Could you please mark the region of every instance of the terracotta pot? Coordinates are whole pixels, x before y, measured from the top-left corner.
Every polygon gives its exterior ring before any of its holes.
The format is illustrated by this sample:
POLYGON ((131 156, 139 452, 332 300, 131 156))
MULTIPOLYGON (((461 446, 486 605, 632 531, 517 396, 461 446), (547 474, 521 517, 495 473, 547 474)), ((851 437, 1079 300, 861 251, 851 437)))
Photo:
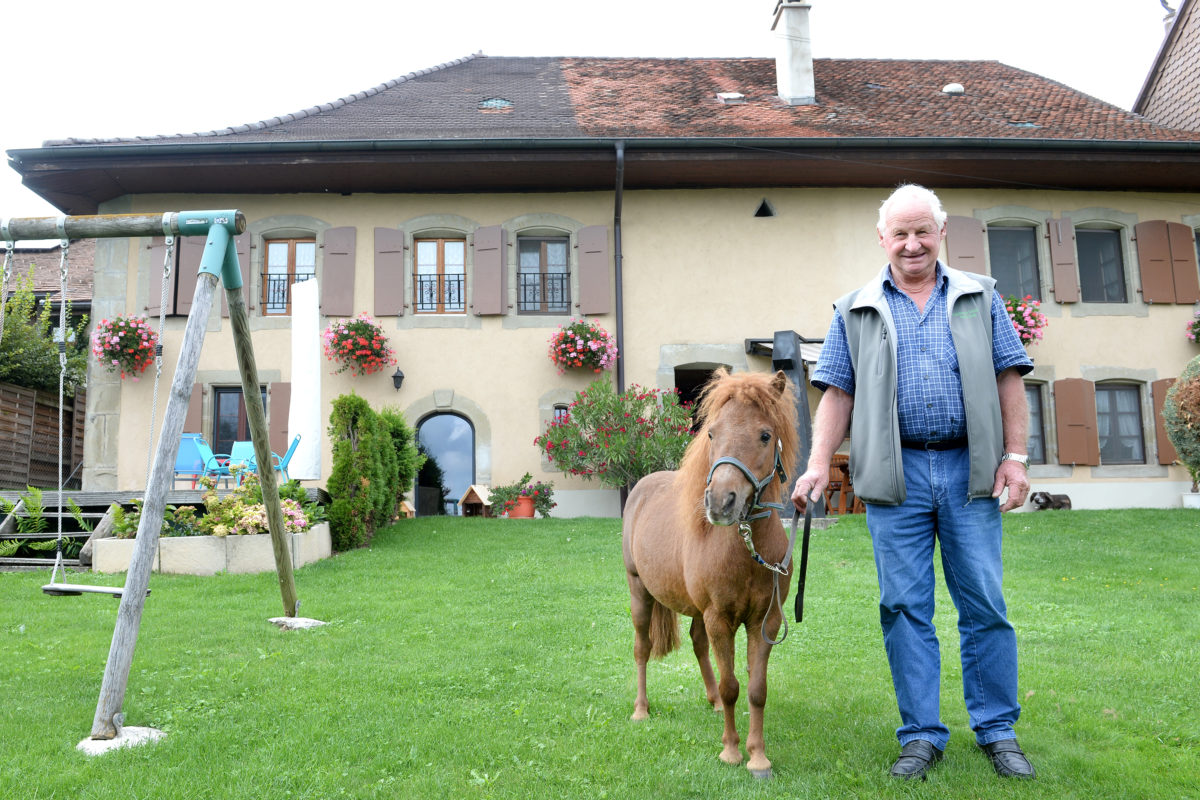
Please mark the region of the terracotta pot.
POLYGON ((517 497, 516 505, 507 512, 508 518, 533 518, 535 509, 532 497, 524 496, 517 497))

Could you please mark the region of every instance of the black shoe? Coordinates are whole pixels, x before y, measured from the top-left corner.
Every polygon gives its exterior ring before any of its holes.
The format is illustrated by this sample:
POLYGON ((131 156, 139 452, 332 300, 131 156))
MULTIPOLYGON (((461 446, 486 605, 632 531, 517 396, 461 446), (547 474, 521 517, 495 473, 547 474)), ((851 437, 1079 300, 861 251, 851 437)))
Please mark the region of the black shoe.
POLYGON ((1034 768, 1018 744, 1015 738, 1001 740, 980 746, 990 759, 997 774, 1002 777, 1027 778, 1035 778, 1036 774, 1034 768))
POLYGON ((925 779, 927 773, 943 756, 943 751, 938 749, 930 742, 926 740, 918 739, 909 742, 903 746, 899 757, 891 767, 890 776, 905 779, 925 779))

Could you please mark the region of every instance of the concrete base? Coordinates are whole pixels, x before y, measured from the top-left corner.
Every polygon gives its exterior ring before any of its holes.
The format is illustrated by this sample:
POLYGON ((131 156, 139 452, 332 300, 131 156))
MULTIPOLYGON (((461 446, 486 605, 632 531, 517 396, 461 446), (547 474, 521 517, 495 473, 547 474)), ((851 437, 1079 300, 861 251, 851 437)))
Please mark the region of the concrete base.
POLYGON ((312 628, 322 626, 328 623, 309 618, 293 617, 277 617, 267 620, 284 630, 294 630, 312 628))
POLYGON ((163 731, 146 727, 122 727, 117 737, 110 739, 84 739, 77 745, 77 749, 89 756, 100 755, 119 748, 134 746, 158 740, 167 736, 163 731))
MULTIPOLYGON (((153 565, 154 572, 197 575, 213 575, 220 572, 235 573, 258 573, 275 571, 274 549, 269 533, 249 536, 226 536, 170 537, 160 538, 153 565)), ((320 523, 309 530, 288 536, 293 570, 332 555, 331 541, 328 523, 320 523)), ((94 541, 93 572, 108 573, 127 571, 136 543, 135 539, 106 538, 94 541)))

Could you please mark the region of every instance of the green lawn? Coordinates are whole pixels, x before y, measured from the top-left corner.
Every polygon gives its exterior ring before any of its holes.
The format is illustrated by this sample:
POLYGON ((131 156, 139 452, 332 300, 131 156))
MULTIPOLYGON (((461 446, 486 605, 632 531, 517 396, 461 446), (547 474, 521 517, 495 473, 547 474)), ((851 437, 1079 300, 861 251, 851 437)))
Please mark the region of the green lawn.
MULTIPOLYGON (((297 571, 302 614, 331 623, 313 631, 282 632, 265 621, 282 613, 276 576, 153 577, 124 706, 127 725, 159 727, 169 735, 161 742, 88 759, 74 748, 89 733, 118 604, 108 596, 48 597, 39 592, 45 573, 0 573, 0 798, 77 800, 155 798, 820 798, 826 797, 1043 798, 1200 798, 1200 513, 1180 511, 1050 512, 1006 516, 1006 592, 1020 644, 1023 713, 1017 734, 1041 774, 1033 783, 1001 782, 973 743, 962 702, 953 609, 944 589, 938 596, 944 659, 943 704, 953 737, 945 758, 925 785, 899 784, 884 775, 897 750, 893 732, 898 722, 878 628, 873 563, 862 518, 849 518, 813 536, 805 619, 772 655, 765 735, 776 778, 764 783, 718 760, 721 718, 706 707, 695 661, 687 647, 650 666, 651 720, 634 724, 632 638, 617 519, 541 520, 419 519, 380 533, 371 547, 297 571)), ((116 578, 83 574, 71 580, 111 584, 116 578)), ((744 644, 738 643, 739 678, 744 678, 744 644)))

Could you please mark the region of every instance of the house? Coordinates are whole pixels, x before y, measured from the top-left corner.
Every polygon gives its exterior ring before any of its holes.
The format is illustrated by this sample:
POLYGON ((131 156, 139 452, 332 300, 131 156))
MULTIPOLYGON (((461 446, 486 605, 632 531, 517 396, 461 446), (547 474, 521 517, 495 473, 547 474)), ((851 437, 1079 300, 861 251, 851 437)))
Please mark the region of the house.
POLYGON ((1195 0, 1182 0, 1177 11, 1169 14, 1166 21, 1166 32, 1160 49, 1133 107, 1133 111, 1158 124, 1200 132, 1200 4, 1195 0))
MULTIPOLYGON (((829 325, 832 299, 862 283, 885 263, 873 230, 878 204, 899 181, 918 181, 938 191, 951 215, 946 255, 952 265, 996 276, 1004 293, 1040 299, 1050 322, 1028 377, 1032 489, 1070 495, 1075 508, 1176 505, 1191 483, 1163 434, 1159 410, 1165 388, 1196 351, 1182 333, 1199 297, 1195 234, 1200 225, 1200 133, 1160 125, 1049 80, 994 61, 813 59, 808 51, 807 3, 785 2, 763 23, 780 37, 778 57, 701 59, 464 57, 295 114, 204 133, 131 139, 53 141, 8 155, 27 185, 70 215, 238 207, 250 222, 239 242, 260 376, 274 438, 286 445, 288 411, 301 379, 321 378, 304 391, 327 414, 333 397, 349 392, 402 410, 445 477, 451 502, 472 485, 497 485, 528 472, 555 483, 558 515, 617 515, 617 493, 555 472, 531 441, 596 375, 559 373, 546 356, 548 338, 571 317, 590 317, 617 334, 623 354, 613 378, 618 384, 691 389, 713 369, 770 370, 772 335, 787 330, 819 342, 829 325), (291 288, 314 276, 320 293, 320 324, 366 311, 383 323, 405 377, 333 375, 315 346, 292 358, 291 288)), ((105 489, 143 486, 150 388, 92 370, 85 487, 105 489)), ((238 437, 244 414, 227 318, 213 308, 187 425, 216 441, 238 437)), ((99 241, 94 311, 158 313, 161 241, 99 241)), ((195 273, 197 243, 185 238, 168 301, 165 364, 175 364, 195 273)), ((310 481, 328 477, 330 445, 323 442, 310 481)))

